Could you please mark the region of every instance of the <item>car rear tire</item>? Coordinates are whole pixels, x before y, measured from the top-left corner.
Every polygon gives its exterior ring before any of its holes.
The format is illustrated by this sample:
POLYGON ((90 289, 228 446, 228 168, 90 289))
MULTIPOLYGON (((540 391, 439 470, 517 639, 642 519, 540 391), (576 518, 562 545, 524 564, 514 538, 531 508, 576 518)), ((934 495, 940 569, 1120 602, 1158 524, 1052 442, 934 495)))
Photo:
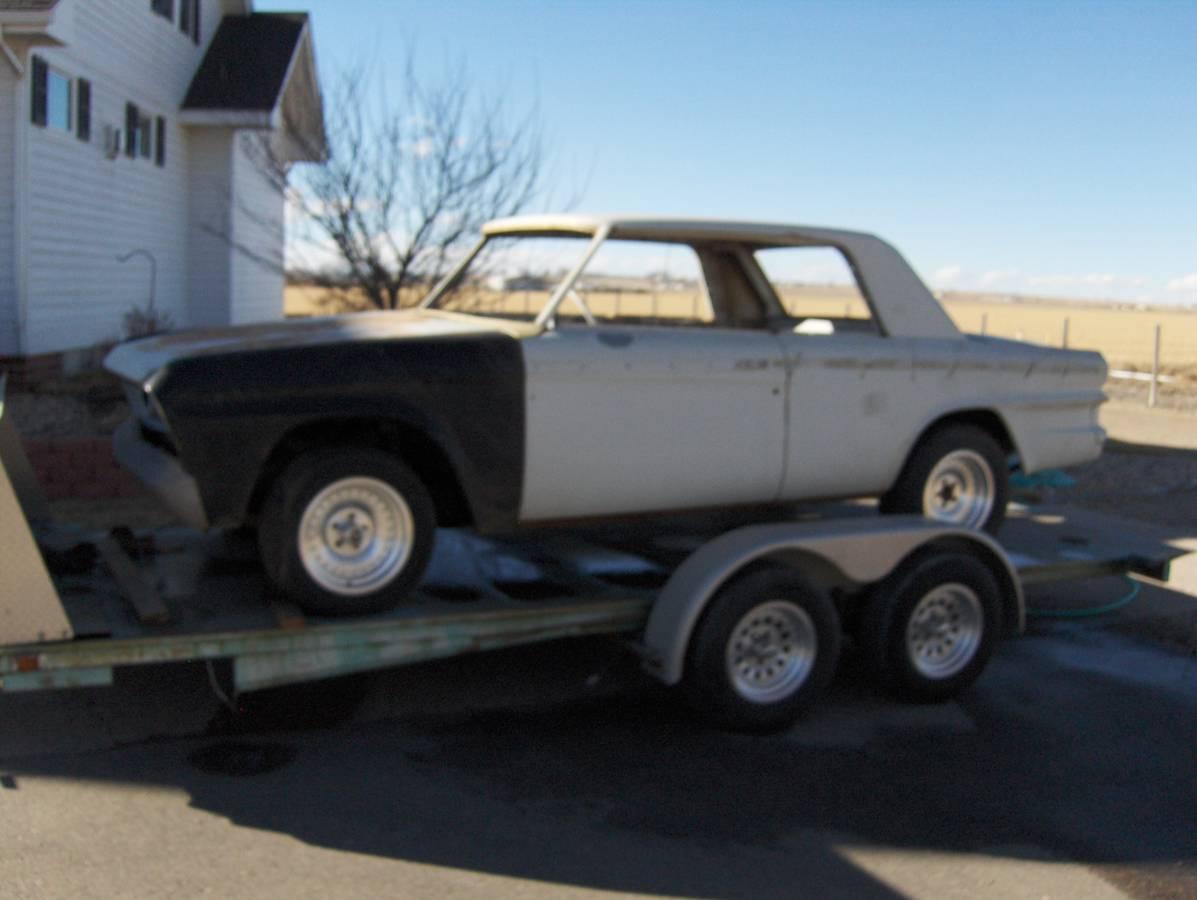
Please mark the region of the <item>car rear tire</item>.
POLYGON ((911 702, 940 702, 951 698, 978 679, 993 653, 1001 626, 1002 594, 989 568, 966 553, 930 554, 904 567, 878 585, 866 601, 861 615, 859 636, 862 655, 883 688, 896 697, 911 702))
POLYGON ((354 615, 390 609, 420 581, 431 554, 435 531, 435 511, 428 492, 418 477, 396 457, 376 449, 333 448, 313 451, 292 462, 275 481, 263 508, 259 530, 259 551, 267 577, 279 591, 309 613, 327 615, 354 615))
POLYGON ((770 567, 736 578, 719 591, 709 603, 691 635, 682 683, 683 692, 691 706, 721 727, 740 731, 767 732, 785 729, 822 693, 835 671, 840 652, 841 634, 838 614, 827 596, 790 569, 770 567))
POLYGON ((946 426, 931 433, 916 446, 894 486, 881 500, 881 512, 886 513, 917 514, 939 522, 996 533, 1004 521, 1009 489, 1009 477, 1004 453, 995 439, 987 431, 972 425, 961 424, 946 426))

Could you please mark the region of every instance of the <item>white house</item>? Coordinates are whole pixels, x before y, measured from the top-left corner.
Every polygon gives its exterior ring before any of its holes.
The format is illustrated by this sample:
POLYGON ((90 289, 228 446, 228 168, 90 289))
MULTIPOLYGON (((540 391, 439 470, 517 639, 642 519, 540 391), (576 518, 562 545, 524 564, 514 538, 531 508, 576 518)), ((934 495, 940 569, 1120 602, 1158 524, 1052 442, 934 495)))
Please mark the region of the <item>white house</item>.
POLYGON ((150 303, 177 326, 222 325, 281 317, 284 200, 278 181, 262 162, 265 139, 286 163, 316 160, 324 154, 324 129, 308 16, 254 13, 251 0, 0 0, 0 359, 62 353, 121 337, 125 314, 150 303))

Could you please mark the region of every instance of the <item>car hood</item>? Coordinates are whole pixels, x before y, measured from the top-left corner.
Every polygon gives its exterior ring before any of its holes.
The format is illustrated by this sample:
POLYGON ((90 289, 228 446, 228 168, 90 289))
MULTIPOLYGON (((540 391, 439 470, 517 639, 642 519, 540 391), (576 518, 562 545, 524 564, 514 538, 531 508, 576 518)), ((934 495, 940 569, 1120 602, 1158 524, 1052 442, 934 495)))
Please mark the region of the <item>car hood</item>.
POLYGON ((171 333, 128 341, 115 347, 105 359, 105 368, 123 380, 141 382, 172 361, 184 358, 346 342, 464 336, 476 334, 501 333, 518 339, 535 332, 534 326, 514 321, 471 316, 434 310, 407 310, 370 312, 171 333))

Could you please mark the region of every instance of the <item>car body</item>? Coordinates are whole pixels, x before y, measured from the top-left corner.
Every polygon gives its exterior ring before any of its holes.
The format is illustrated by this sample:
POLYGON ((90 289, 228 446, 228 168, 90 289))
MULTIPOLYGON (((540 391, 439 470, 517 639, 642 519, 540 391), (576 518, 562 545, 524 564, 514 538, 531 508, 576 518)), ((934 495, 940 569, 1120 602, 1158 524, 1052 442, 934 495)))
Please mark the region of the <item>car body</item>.
MULTIPOLYGON (((805 226, 575 215, 520 217, 488 223, 480 243, 416 310, 366 313, 151 337, 115 347, 105 365, 126 383, 134 417, 116 435, 117 455, 192 525, 229 527, 258 523, 267 509, 284 516, 279 482, 304 455, 357 448, 394 456, 424 486, 437 522, 501 533, 531 522, 821 498, 877 496, 897 511, 919 511, 956 524, 997 527, 1004 507, 1007 457, 1027 472, 1082 463, 1098 456, 1105 434, 1096 421, 1107 367, 1099 354, 962 334, 896 249, 871 234, 805 226), (795 316, 758 260, 779 249, 823 248, 843 257, 859 288, 859 316, 795 316), (657 253, 684 253, 690 275, 634 279, 614 272, 586 275, 608 245, 646 261, 657 253), (567 245, 571 253, 531 273, 517 249, 536 241, 567 245), (516 277, 487 276, 481 260, 508 259, 516 277), (660 296, 675 306, 662 316, 660 296)), ((392 536, 406 529, 412 517, 394 504, 368 509, 360 515, 398 515, 392 536)), ((340 560, 326 540, 318 552, 340 560)), ((349 493, 332 505, 355 505, 349 493)))

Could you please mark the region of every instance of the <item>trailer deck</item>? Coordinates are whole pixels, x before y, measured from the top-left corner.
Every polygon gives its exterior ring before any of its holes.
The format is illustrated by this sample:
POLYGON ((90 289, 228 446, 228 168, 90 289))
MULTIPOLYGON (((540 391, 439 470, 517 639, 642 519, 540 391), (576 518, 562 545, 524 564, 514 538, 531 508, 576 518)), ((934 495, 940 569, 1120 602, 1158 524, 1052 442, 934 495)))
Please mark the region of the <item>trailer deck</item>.
MULTIPOLYGON (((581 635, 635 634, 643 629, 657 592, 680 562, 714 536, 762 517, 754 513, 678 517, 610 523, 588 528, 534 529, 514 538, 492 539, 453 529, 439 532, 434 557, 422 587, 403 605, 388 613, 349 619, 313 618, 272 597, 250 551, 235 535, 207 534, 180 528, 137 534, 123 542, 141 588, 108 559, 75 574, 51 571, 75 638, 0 647, 0 691, 18 691, 108 685, 117 667, 185 661, 231 660, 235 690, 244 691, 461 654, 581 635), (156 593, 166 611, 166 622, 129 602, 129 595, 143 589, 156 593)), ((1124 573, 1166 581, 1170 561, 1184 553, 1159 535, 1132 534, 1115 519, 1072 510, 1014 508, 1000 538, 1025 585, 1124 573)), ((841 504, 770 513, 776 520, 860 517, 863 527, 876 514, 869 505, 841 504)), ((69 554, 106 538, 60 526, 39 534, 42 544, 69 554)))

